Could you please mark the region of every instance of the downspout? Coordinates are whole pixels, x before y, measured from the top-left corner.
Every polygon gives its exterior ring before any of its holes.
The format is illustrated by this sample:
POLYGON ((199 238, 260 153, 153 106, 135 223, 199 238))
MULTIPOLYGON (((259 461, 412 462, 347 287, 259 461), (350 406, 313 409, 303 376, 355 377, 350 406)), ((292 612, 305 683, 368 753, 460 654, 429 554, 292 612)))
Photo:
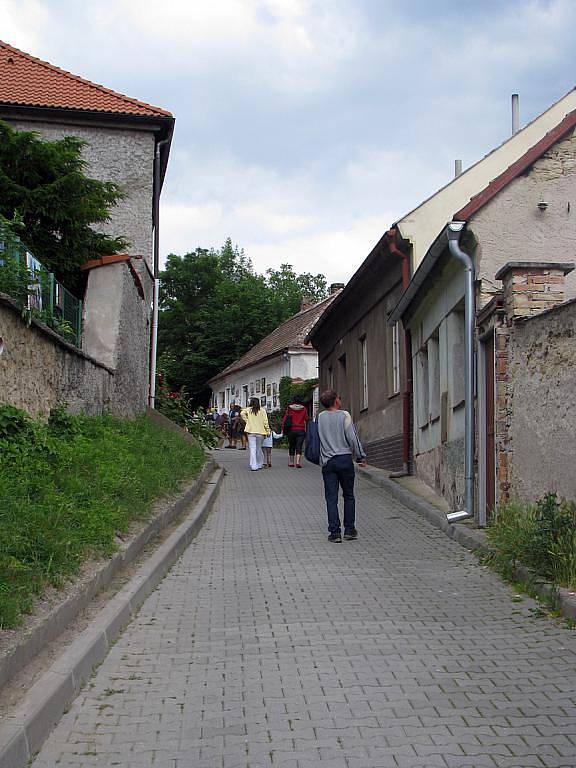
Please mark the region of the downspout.
POLYGON ((449 252, 464 265, 465 271, 465 506, 464 510, 448 513, 447 518, 450 523, 473 517, 474 513, 473 474, 474 448, 474 344, 475 298, 474 292, 475 274, 474 265, 470 256, 461 250, 459 242, 461 234, 465 226, 465 222, 454 221, 449 224, 447 230, 449 252))
POLYGON ((149 390, 149 405, 151 409, 155 407, 156 374, 157 356, 158 328, 159 284, 159 208, 161 188, 160 179, 160 169, 161 148, 170 142, 170 139, 163 139, 156 144, 154 162, 154 189, 153 212, 154 229, 153 250, 153 274, 154 278, 153 289, 151 344, 149 390))
MULTIPOLYGON (((410 419, 412 388, 413 384, 412 377, 412 358, 411 331, 404 327, 405 381, 402 396, 403 447, 402 456, 403 469, 399 472, 390 473, 394 477, 410 475, 410 446, 411 434, 410 419)), ((402 286, 404 292, 407 288, 411 279, 409 254, 399 249, 395 241, 396 229, 388 231, 389 238, 388 242, 389 252, 402 259, 402 286)))

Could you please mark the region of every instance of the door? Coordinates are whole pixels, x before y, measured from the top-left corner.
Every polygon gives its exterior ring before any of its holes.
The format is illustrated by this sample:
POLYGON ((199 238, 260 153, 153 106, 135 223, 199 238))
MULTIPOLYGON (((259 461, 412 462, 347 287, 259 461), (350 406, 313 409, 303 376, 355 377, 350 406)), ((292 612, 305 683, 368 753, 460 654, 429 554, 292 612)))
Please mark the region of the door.
POLYGON ((485 420, 485 500, 486 515, 489 518, 494 509, 496 501, 495 486, 495 421, 494 368, 494 334, 489 334, 484 343, 484 368, 485 420))

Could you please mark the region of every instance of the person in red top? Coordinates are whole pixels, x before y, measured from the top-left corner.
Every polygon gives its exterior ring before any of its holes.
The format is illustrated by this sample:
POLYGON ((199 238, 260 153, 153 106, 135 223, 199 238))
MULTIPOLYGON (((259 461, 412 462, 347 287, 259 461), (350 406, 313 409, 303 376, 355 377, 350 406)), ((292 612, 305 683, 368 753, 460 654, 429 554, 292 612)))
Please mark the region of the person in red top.
POLYGON ((283 418, 282 427, 282 433, 288 436, 289 446, 289 467, 302 468, 301 461, 302 449, 306 433, 306 427, 308 419, 307 409, 299 396, 295 396, 292 403, 287 407, 283 418))

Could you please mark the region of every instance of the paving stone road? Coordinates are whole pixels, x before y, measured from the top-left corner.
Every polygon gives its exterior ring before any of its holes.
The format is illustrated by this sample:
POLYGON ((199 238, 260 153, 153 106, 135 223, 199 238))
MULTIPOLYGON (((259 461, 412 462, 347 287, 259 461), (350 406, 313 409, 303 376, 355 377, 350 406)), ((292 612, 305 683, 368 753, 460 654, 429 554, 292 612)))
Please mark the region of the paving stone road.
POLYGON ((576 764, 576 634, 561 623, 538 615, 531 600, 515 601, 514 593, 466 551, 420 517, 364 480, 358 482, 358 541, 328 544, 319 470, 308 464, 302 471, 285 467, 286 453, 274 451, 275 468, 255 473, 248 471, 246 452, 223 451, 215 455, 228 471, 220 497, 202 532, 150 597, 33 762, 34 768, 117 766, 124 768, 423 768, 497 767, 575 768, 576 764))

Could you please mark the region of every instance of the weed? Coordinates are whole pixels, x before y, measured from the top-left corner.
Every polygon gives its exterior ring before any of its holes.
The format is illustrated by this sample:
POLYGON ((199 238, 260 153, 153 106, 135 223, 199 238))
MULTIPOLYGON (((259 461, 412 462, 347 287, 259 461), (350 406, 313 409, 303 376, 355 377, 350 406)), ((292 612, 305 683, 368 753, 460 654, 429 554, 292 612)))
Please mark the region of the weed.
POLYGON ((497 569, 508 579, 512 578, 516 565, 522 564, 536 572, 539 576, 556 584, 570 588, 576 588, 576 504, 559 500, 555 494, 549 493, 535 504, 529 505, 511 503, 498 510, 493 523, 487 532, 496 550, 492 560, 497 569))

